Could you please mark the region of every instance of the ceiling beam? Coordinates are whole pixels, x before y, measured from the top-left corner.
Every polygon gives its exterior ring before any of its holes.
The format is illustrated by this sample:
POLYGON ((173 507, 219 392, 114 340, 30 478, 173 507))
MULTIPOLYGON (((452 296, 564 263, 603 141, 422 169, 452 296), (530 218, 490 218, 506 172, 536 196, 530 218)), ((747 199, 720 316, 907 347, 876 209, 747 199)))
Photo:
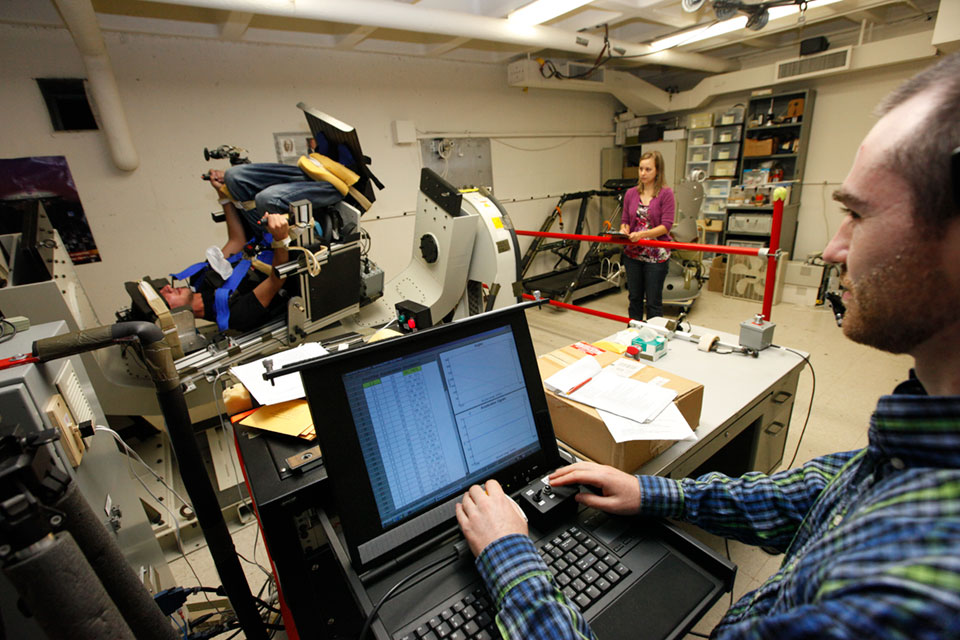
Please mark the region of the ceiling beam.
POLYGON ((250 12, 229 11, 226 18, 220 25, 220 38, 227 41, 240 41, 247 30, 252 20, 254 14, 250 12))
POLYGON ((458 37, 441 44, 428 48, 425 53, 425 57, 438 57, 455 49, 472 40, 471 38, 463 37, 458 37))
MULTIPOLYGON (((596 57, 604 48, 604 37, 595 34, 571 32, 561 29, 542 26, 518 26, 505 19, 440 9, 427 8, 398 2, 385 2, 377 0, 352 0, 348 2, 301 2, 277 1, 266 3, 261 0, 148 0, 154 2, 229 11, 252 11, 258 14, 306 20, 330 21, 339 23, 372 26, 423 33, 428 33, 564 51, 578 58, 596 57)), ((644 62, 717 73, 729 71, 739 66, 734 61, 675 50, 652 52, 649 45, 611 39, 610 45, 623 56, 642 56, 644 62)))
POLYGON ((372 34, 379 27, 371 26, 358 26, 350 33, 344 36, 337 41, 337 48, 342 49, 351 49, 353 48, 372 34))

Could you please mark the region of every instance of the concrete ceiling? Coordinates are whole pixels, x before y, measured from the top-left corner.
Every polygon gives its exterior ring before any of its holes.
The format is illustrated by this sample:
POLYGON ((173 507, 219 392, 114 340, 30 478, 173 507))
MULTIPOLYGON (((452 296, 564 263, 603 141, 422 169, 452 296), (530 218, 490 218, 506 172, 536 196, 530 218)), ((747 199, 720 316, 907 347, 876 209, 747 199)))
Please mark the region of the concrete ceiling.
MULTIPOLYGON (((150 33, 239 42, 282 44, 343 51, 370 52, 500 65, 525 56, 593 63, 607 30, 610 41, 634 57, 610 60, 607 65, 633 74, 663 89, 687 90, 709 74, 732 70, 773 56, 796 57, 801 39, 824 35, 835 45, 854 44, 865 35, 878 38, 882 33, 932 29, 940 0, 843 0, 824 7, 808 9, 801 22, 797 15, 773 20, 761 31, 738 30, 715 38, 681 45, 661 55, 647 55, 648 44, 660 38, 717 21, 709 0, 695 14, 682 11, 680 0, 596 0, 525 33, 510 27, 505 17, 530 0, 167 0, 91 0, 98 23, 104 32, 150 33), (590 45, 572 45, 578 36, 590 45)), ((0 22, 54 26, 63 22, 52 0, 4 0, 0 5, 0 22)))

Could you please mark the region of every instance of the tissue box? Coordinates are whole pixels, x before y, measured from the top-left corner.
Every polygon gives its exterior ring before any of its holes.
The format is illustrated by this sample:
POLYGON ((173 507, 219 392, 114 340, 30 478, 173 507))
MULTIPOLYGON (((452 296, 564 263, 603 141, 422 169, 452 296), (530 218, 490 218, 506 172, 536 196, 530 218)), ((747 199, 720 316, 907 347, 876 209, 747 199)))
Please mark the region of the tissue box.
MULTIPOLYGON (((671 446, 674 441, 634 441, 616 443, 594 408, 555 396, 552 392, 546 391, 547 402, 556 437, 586 457, 603 464, 607 464, 627 472, 632 472, 671 446)), ((703 385, 648 365, 635 374, 632 378, 645 382, 656 381, 666 388, 675 390, 678 394, 674 402, 692 429, 698 427, 703 397, 703 385)), ((571 345, 538 357, 538 364, 542 380, 546 379, 588 354, 571 345)), ((603 367, 618 359, 620 355, 607 351, 594 355, 603 367)))
POLYGON ((638 357, 650 361, 656 361, 666 354, 666 340, 661 336, 657 336, 651 340, 645 340, 638 336, 631 341, 631 344, 639 349, 638 357))

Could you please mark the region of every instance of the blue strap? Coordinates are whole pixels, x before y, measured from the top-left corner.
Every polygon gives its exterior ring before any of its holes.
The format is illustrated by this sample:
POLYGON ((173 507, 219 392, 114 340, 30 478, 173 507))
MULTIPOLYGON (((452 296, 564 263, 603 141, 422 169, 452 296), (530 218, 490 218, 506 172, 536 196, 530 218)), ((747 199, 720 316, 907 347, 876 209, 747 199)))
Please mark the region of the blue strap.
MULTIPOLYGON (((199 273, 209 266, 206 260, 204 260, 190 266, 178 273, 173 273, 169 275, 176 280, 186 280, 199 273)), ((239 252, 227 258, 228 263, 235 265, 242 257, 242 253, 239 252)))
POLYGON ((185 280, 198 273, 208 266, 208 264, 205 260, 190 266, 178 273, 169 274, 176 280, 185 280))
POLYGON ((250 268, 251 261, 247 259, 243 259, 235 266, 231 275, 223 285, 215 291, 215 306, 218 328, 222 331, 226 331, 229 327, 229 299, 231 294, 237 287, 250 268))
MULTIPOLYGON (((232 263, 236 263, 233 272, 220 288, 215 291, 215 306, 218 328, 222 331, 226 331, 229 327, 229 319, 230 315, 229 300, 233 292, 239 285, 248 272, 252 261, 248 259, 238 260, 242 254, 237 253, 230 259, 232 263)), ((272 265, 273 251, 263 251, 256 258, 272 265)))

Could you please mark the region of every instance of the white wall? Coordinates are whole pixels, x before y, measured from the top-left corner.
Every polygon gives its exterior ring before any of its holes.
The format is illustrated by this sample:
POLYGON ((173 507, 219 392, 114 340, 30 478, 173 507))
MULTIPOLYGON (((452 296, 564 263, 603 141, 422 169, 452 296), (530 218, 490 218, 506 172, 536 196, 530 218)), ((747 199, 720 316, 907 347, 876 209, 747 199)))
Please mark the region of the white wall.
POLYGON ((101 132, 53 133, 34 77, 82 77, 86 74, 67 30, 0 25, 0 157, 66 155, 103 261, 77 269, 102 322, 110 322, 114 311, 127 304, 121 282, 146 275, 159 276, 201 259, 205 247, 222 242, 225 231, 207 215, 217 207, 212 189, 198 178, 209 166, 202 158, 202 147, 229 143, 248 149, 253 161, 275 161, 272 132, 307 130, 306 123, 296 104, 301 100, 355 126, 374 172, 387 186, 363 221, 373 237, 372 255, 391 278, 407 264, 412 246, 413 215, 419 181, 419 145, 394 146, 389 125, 394 119, 412 120, 419 131, 527 133, 532 137, 493 139, 492 156, 495 194, 501 199, 521 201, 507 206, 518 228, 536 229, 555 203, 552 194, 599 187, 599 149, 612 144, 612 136, 573 137, 565 134, 612 131, 611 117, 618 103, 610 96, 585 93, 512 89, 506 86, 506 67, 268 45, 254 45, 157 36, 107 33, 105 37, 142 166, 129 174, 113 168, 101 132))

